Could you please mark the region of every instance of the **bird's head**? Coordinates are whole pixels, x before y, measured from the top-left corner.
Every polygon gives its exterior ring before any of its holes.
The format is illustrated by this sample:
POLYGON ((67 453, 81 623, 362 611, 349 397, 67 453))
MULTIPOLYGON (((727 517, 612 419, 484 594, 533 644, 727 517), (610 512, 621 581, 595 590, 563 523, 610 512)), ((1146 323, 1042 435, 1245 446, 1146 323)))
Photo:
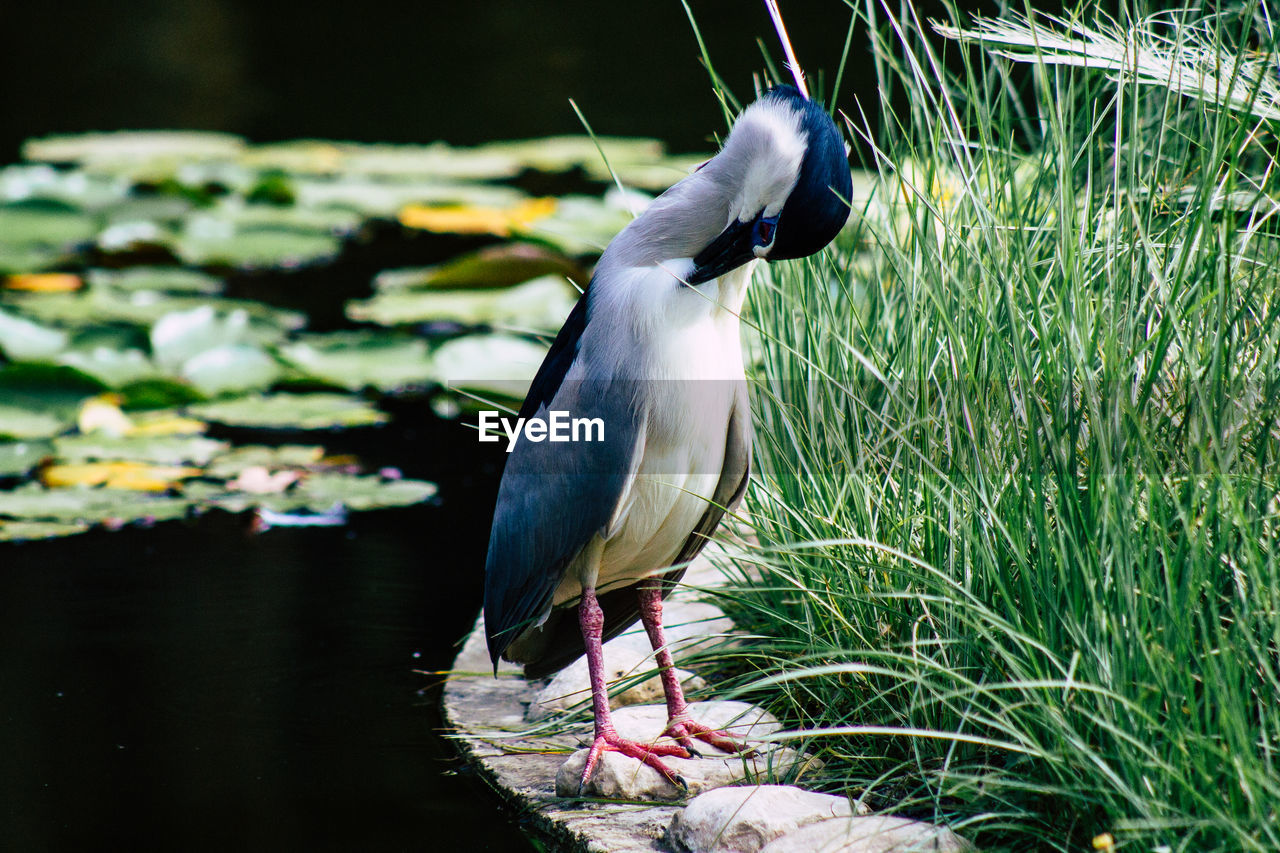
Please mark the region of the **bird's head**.
POLYGON ((694 268, 687 281, 692 285, 708 281, 757 258, 771 261, 804 257, 821 250, 833 239, 847 220, 852 187, 846 149, 833 120, 815 103, 805 98, 792 86, 780 85, 769 90, 739 115, 717 159, 725 166, 717 171, 731 181, 728 223, 722 232, 694 257, 694 268))

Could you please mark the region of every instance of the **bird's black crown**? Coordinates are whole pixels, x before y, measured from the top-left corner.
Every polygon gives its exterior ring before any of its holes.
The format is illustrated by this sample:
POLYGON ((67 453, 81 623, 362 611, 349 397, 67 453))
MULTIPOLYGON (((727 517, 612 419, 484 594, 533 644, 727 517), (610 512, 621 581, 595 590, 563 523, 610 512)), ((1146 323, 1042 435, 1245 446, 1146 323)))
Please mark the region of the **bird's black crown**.
POLYGON ((791 85, 777 85, 761 97, 782 101, 801 114, 801 129, 806 136, 806 149, 798 179, 779 216, 776 238, 768 256, 770 261, 804 257, 818 252, 834 239, 848 218, 852 184, 845 146, 831 117, 815 102, 804 97, 791 85))

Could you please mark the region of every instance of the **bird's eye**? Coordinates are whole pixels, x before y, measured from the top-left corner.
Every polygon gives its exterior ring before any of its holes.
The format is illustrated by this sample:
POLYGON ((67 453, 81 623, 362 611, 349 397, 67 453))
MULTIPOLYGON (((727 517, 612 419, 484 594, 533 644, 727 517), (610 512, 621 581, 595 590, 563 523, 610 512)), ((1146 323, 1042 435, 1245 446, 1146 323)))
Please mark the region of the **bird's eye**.
POLYGON ((755 245, 763 247, 771 245, 774 239, 777 221, 777 216, 773 217, 763 217, 757 220, 754 227, 753 241, 755 245))

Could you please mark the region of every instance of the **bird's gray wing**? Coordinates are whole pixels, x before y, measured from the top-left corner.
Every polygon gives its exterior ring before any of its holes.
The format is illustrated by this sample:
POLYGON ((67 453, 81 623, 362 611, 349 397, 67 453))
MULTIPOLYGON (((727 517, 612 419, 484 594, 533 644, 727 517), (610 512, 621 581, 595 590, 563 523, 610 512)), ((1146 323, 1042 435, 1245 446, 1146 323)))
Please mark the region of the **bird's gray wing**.
POLYGON ((720 478, 706 511, 686 541, 676 561, 676 565, 686 564, 698 556, 721 521, 725 512, 736 508, 744 495, 749 479, 752 454, 752 428, 749 401, 745 382, 740 382, 728 425, 725 455, 720 478))
MULTIPOLYGON (((726 510, 732 510, 740 503, 749 479, 752 450, 752 427, 745 383, 741 383, 727 427, 725 454, 720 477, 706 511, 683 545, 672 570, 660 576, 664 599, 684 574, 687 564, 699 554, 720 522, 726 510)), ((545 652, 536 660, 525 663, 524 673, 528 678, 540 678, 560 670, 583 654, 585 649, 577 621, 565 618, 545 626, 549 634, 544 646, 545 652)), ((639 603, 635 585, 611 588, 598 594, 605 621, 602 636, 606 641, 624 632, 640 618, 639 603)))
POLYGON ((561 442, 518 440, 510 454, 500 483, 486 564, 485 593, 485 621, 491 658, 495 662, 519 635, 545 616, 555 591, 572 561, 594 536, 607 528, 632 476, 642 430, 633 383, 598 380, 569 381, 565 379, 577 353, 586 320, 585 294, 565 325, 539 371, 520 414, 524 417, 564 410, 574 418, 600 418, 604 425, 602 440, 561 442))

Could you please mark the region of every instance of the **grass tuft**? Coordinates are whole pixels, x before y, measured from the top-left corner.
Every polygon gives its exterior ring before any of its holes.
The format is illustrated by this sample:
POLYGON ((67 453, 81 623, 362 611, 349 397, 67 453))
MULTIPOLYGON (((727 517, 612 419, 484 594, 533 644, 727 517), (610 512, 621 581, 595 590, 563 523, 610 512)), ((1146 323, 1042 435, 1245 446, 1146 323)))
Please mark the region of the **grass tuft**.
POLYGON ((759 578, 732 593, 740 624, 764 639, 735 658, 737 692, 779 713, 791 738, 826 759, 824 786, 884 810, 951 823, 985 849, 1083 850, 1104 831, 1129 850, 1280 850, 1280 567, 1276 546, 1280 528, 1280 243, 1277 226, 1276 52, 1265 5, 1247 2, 1217 13, 1126 11, 1123 25, 1074 9, 1061 17, 927 24, 910 9, 867 3, 861 10, 885 102, 876 132, 857 127, 874 150, 874 169, 854 207, 855 229, 823 257, 773 267, 753 292, 753 321, 761 328, 756 467, 748 510, 760 543, 759 578))

